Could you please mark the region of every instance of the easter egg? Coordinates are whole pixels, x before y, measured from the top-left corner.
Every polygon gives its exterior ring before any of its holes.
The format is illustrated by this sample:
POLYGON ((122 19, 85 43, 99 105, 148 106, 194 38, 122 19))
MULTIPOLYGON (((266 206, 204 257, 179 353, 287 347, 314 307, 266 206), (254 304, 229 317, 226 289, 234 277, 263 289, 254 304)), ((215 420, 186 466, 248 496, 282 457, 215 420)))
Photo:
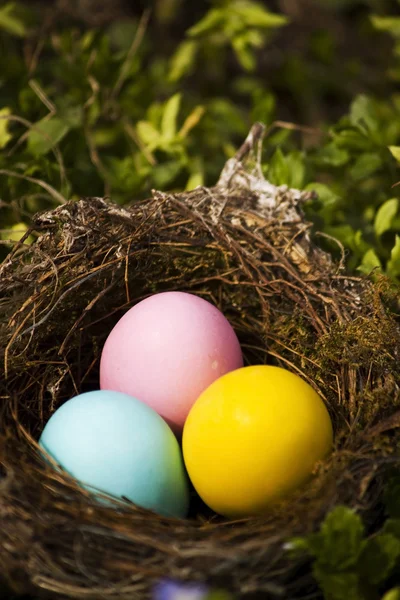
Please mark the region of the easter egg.
POLYGON ((284 498, 309 479, 317 462, 327 456, 332 447, 333 435, 331 420, 323 401, 310 385, 298 376, 282 368, 271 366, 253 366, 242 368, 226 374, 208 387, 200 396, 191 409, 183 429, 183 454, 189 476, 196 490, 205 503, 219 514, 233 518, 262 514, 276 501, 284 498))
POLYGON ((39 442, 42 447, 63 469, 92 491, 97 490, 118 498, 125 497, 140 506, 166 516, 185 517, 187 512, 189 500, 188 483, 180 448, 174 434, 162 418, 147 405, 128 395, 112 391, 93 391, 78 395, 64 403, 50 418, 44 428, 39 442))
POLYGON ((166 292, 151 296, 131 308, 117 323, 108 336, 102 352, 100 368, 100 389, 117 390, 137 397, 158 412, 176 432, 181 431, 189 410, 201 392, 222 375, 243 365, 243 359, 238 339, 231 325, 225 317, 214 305, 195 295, 182 292, 166 292))

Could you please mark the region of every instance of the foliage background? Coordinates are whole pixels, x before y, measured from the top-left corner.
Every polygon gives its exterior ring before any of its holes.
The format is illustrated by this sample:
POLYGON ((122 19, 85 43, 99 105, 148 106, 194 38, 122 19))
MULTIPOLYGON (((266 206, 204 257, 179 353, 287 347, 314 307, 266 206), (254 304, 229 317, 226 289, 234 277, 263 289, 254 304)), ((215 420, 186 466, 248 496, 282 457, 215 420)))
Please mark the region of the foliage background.
POLYGON ((366 0, 298 0, 263 3, 244 0, 186 3, 181 0, 161 0, 152 7, 125 2, 73 2, 5 3, 0 10, 0 148, 0 218, 3 239, 17 238, 33 212, 82 195, 105 195, 122 204, 150 194, 152 188, 171 190, 215 183, 224 161, 231 156, 255 119, 263 120, 269 127, 264 153, 264 171, 273 183, 317 190, 320 199, 306 208, 317 228, 337 238, 344 246, 349 268, 368 272, 375 268, 397 278, 400 274, 400 224, 397 180, 400 136, 399 47, 395 42, 400 33, 398 2, 366 0))
MULTIPOLYGON (((159 0, 151 6, 146 2, 71 0, 48 1, 1 3, 0 9, 0 253, 4 258, 11 247, 9 240, 17 240, 26 231, 31 214, 81 196, 108 196, 121 205, 149 195, 153 188, 165 190, 185 189, 214 184, 225 161, 233 154, 254 121, 261 120, 268 126, 262 165, 266 176, 275 184, 315 190, 319 197, 305 208, 317 229, 340 241, 324 241, 333 253, 344 256, 349 270, 375 274, 383 271, 398 285, 400 278, 400 92, 400 3, 393 0, 281 0, 262 2, 250 0, 199 0, 195 3, 178 0, 159 0)), ((399 484, 396 478, 388 486, 386 508, 382 506, 382 527, 370 536, 356 514, 340 506, 328 518, 320 532, 308 540, 293 540, 290 551, 307 552, 314 560, 314 574, 327 599, 380 598, 400 600, 400 588, 393 587, 400 581, 400 531, 399 484)))

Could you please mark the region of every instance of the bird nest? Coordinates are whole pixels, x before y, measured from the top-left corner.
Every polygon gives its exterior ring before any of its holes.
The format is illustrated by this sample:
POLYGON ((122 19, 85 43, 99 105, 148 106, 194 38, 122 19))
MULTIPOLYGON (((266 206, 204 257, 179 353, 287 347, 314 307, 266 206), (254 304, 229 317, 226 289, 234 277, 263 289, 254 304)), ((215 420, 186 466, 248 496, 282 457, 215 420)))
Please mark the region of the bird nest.
POLYGON ((165 577, 222 586, 240 597, 259 592, 264 597, 300 597, 315 589, 308 563, 288 553, 288 539, 314 531, 328 511, 339 503, 354 507, 371 527, 379 509, 383 482, 390 466, 400 461, 392 452, 399 437, 400 331, 391 311, 390 285, 347 275, 342 261, 335 261, 317 244, 301 207, 311 194, 270 184, 262 175, 259 160, 262 126, 256 124, 235 157, 228 161, 216 186, 175 194, 153 192, 153 197, 124 208, 100 198, 85 198, 34 216, 31 228, 38 236, 32 245, 17 243, 0 268, 0 352, 4 373, 0 381, 2 402, 0 438, 0 573, 14 591, 52 598, 120 599, 148 597, 155 582, 165 577), (314 387, 327 405, 335 428, 335 448, 331 456, 317 467, 313 479, 297 493, 264 516, 231 522, 213 514, 194 497, 188 520, 164 518, 128 503, 100 504, 68 476, 52 469, 41 459, 37 441, 44 425, 58 405, 80 392, 98 388, 100 352, 109 331, 127 309, 150 294, 167 290, 180 290, 198 294, 217 305, 232 323, 241 343, 246 364, 276 364, 297 373, 314 387))

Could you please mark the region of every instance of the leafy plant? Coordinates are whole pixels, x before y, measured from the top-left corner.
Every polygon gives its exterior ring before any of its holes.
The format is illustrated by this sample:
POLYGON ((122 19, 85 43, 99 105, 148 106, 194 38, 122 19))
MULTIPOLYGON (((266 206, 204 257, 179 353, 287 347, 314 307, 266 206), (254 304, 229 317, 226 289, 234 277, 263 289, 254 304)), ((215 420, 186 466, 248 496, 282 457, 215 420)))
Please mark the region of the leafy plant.
POLYGON ((186 38, 179 46, 171 62, 171 69, 169 75, 171 81, 177 81, 193 70, 197 56, 201 52, 207 55, 215 55, 227 46, 232 48, 241 66, 248 71, 253 71, 256 66, 256 56, 255 51, 265 45, 271 31, 286 24, 288 20, 283 16, 269 12, 262 4, 251 0, 225 0, 220 6, 210 9, 203 18, 186 32, 186 38))
MULTIPOLYGON (((397 179, 396 143, 400 138, 400 105, 395 97, 387 101, 380 101, 361 94, 351 104, 349 113, 341 118, 338 122, 322 131, 322 142, 305 152, 292 150, 285 154, 279 149, 274 152, 265 169, 266 175, 273 183, 314 190, 318 195, 318 201, 306 207, 308 214, 319 229, 339 240, 348 254, 348 267, 368 274, 373 270, 384 271, 393 277, 398 275, 397 257, 399 244, 396 236, 400 225, 399 210, 399 188, 395 186, 397 179)), ((330 251, 337 251, 337 244, 331 244, 330 251)))
MULTIPOLYGON (((319 531, 306 538, 295 539, 289 547, 292 552, 304 552, 313 558, 313 574, 324 594, 325 600, 366 600, 380 597, 381 587, 395 572, 400 576, 400 528, 396 520, 396 526, 386 526, 376 534, 368 537, 360 516, 352 510, 344 506, 337 506, 328 514, 319 531)), ((390 600, 398 597, 398 588, 385 591, 384 600, 390 600)))
MULTIPOLYGON (((0 85, 0 219, 3 238, 15 224, 28 223, 31 213, 83 195, 107 195, 120 204, 148 195, 151 189, 187 189, 215 182, 226 159, 232 155, 254 121, 261 120, 269 127, 263 158, 264 174, 275 184, 315 190, 319 198, 305 207, 316 228, 338 239, 346 254, 348 268, 362 272, 381 271, 396 279, 400 277, 400 228, 398 170, 400 139, 400 101, 396 92, 383 100, 364 93, 353 99, 347 115, 332 123, 321 123, 314 131, 316 141, 302 146, 308 129, 279 120, 281 86, 303 106, 311 94, 321 93, 321 82, 311 89, 307 61, 288 53, 279 83, 266 81, 258 67, 269 41, 290 23, 287 17, 271 13, 262 3, 251 0, 216 1, 196 22, 188 25, 183 40, 164 49, 152 44, 153 26, 146 11, 141 18, 115 22, 103 30, 86 29, 81 23, 61 23, 45 31, 28 3, 6 3, 0 10, 0 70, 3 76, 0 85)), ((330 70, 334 57, 333 40, 326 34, 313 37, 309 52, 330 70)), ((386 28, 383 14, 372 21, 381 30, 397 33, 393 24, 386 28)), ((327 91, 338 90, 341 82, 331 82, 327 91)), ((338 245, 332 242, 328 249, 338 253, 338 245)))

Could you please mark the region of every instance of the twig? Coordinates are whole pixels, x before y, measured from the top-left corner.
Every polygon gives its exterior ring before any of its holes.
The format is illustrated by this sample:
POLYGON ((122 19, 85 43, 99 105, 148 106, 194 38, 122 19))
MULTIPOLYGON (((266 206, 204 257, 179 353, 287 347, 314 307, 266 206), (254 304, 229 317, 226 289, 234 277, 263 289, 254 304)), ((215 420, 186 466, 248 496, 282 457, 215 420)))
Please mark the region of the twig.
POLYGON ((134 56, 141 44, 148 24, 151 12, 151 9, 146 9, 143 13, 139 22, 135 37, 134 38, 125 60, 122 66, 118 77, 110 96, 110 100, 114 100, 119 94, 128 75, 131 62, 134 56))
POLYGON ((42 180, 28 176, 17 173, 16 172, 4 169, 0 169, 0 174, 28 181, 32 183, 36 184, 40 186, 48 192, 59 204, 63 204, 67 202, 67 199, 54 188, 42 180))

